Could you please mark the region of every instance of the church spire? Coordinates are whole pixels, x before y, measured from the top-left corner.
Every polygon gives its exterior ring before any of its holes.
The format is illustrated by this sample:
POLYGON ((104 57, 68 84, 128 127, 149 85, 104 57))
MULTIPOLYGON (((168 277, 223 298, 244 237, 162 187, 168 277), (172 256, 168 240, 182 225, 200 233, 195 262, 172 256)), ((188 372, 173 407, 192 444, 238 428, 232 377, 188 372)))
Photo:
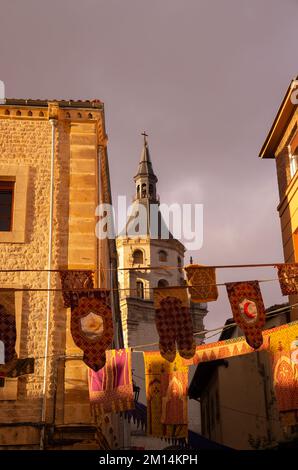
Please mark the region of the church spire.
POLYGON ((148 199, 152 202, 156 202, 156 184, 158 180, 154 173, 150 156, 149 148, 147 139, 148 135, 143 131, 142 135, 144 139, 143 147, 137 173, 134 179, 136 186, 136 199, 142 200, 143 199, 148 199))

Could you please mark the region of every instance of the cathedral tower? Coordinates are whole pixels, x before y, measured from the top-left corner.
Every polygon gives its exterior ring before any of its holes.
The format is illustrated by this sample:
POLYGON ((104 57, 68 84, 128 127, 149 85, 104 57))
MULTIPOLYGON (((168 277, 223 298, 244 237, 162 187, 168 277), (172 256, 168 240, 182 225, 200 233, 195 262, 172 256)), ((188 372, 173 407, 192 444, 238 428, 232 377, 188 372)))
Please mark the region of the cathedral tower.
MULTIPOLYGON (((133 202, 132 215, 128 218, 126 226, 117 239, 120 297, 120 305, 122 317, 125 345, 131 346, 159 341, 155 325, 152 288, 181 285, 185 284, 183 271, 185 246, 170 233, 159 210, 159 198, 156 187, 158 179, 153 170, 146 133, 143 133, 143 146, 137 172, 134 177, 135 187, 135 196, 133 202), (145 224, 139 221, 139 216, 143 210, 145 217, 145 224), (132 270, 126 268, 138 268, 132 270), (171 269, 166 269, 169 265, 171 269), (164 236, 167 232, 168 236, 164 236)), ((199 308, 193 308, 194 329, 198 331, 203 324, 203 317, 206 313, 205 305, 199 305, 199 308)))

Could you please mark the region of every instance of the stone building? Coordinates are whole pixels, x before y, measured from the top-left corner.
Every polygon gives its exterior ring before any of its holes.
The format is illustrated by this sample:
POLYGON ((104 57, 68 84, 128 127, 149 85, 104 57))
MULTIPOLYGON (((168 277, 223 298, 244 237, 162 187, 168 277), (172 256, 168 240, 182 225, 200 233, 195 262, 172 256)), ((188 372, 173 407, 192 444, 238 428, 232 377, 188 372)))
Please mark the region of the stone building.
MULTIPOLYGON (((279 213, 281 226, 284 255, 284 259, 286 263, 298 262, 298 155, 298 76, 297 79, 292 81, 289 86, 261 150, 259 157, 267 159, 275 159, 276 165, 280 200, 277 209, 279 213)), ((298 320, 298 307, 292 308, 291 320, 298 320)), ((298 303, 298 296, 290 296, 290 304, 298 303)))
MULTIPOLYGON (((24 272, 20 270, 91 269, 98 273, 102 256, 100 244, 95 234, 96 217, 95 210, 103 194, 107 194, 109 182, 101 173, 107 171, 107 138, 105 129, 104 106, 100 101, 50 101, 15 99, 5 99, 0 106, 0 267, 10 272, 0 272, 0 297, 4 295, 4 288, 25 289, 13 291, 17 333, 16 351, 19 357, 35 357, 35 373, 17 378, 5 378, 0 389, 0 448, 99 448, 95 438, 96 428, 90 414, 87 378, 87 368, 81 359, 83 353, 73 343, 70 333, 70 312, 63 307, 61 292, 46 290, 60 288, 59 274, 55 272, 33 271, 24 272)), ((111 436, 120 435, 114 426, 111 436)), ((115 446, 124 446, 116 437, 115 446)), ((95 285, 99 286, 100 276, 96 276, 95 285)))
MULTIPOLYGON (((155 313, 153 303, 153 292, 151 288, 184 285, 184 258, 185 250, 184 245, 171 234, 159 210, 160 203, 156 186, 158 180, 153 170, 146 133, 144 135, 144 141, 137 172, 134 178, 135 186, 135 195, 130 216, 124 229, 117 238, 118 265, 119 269, 118 276, 120 291, 120 304, 125 346, 142 346, 133 352, 133 375, 135 383, 140 389, 140 402, 146 404, 143 358, 141 351, 158 349, 158 336, 155 324, 155 313), (127 268, 135 268, 131 270, 127 268)), ((145 439, 145 433, 141 430, 131 429, 131 446, 139 447, 145 445, 147 449, 165 448, 165 442, 157 439, 145 439)), ((203 319, 207 312, 207 304, 192 304, 191 308, 194 330, 199 331, 204 330, 203 319)), ((201 431, 197 413, 192 413, 193 402, 190 406, 190 428, 197 432, 201 431)))

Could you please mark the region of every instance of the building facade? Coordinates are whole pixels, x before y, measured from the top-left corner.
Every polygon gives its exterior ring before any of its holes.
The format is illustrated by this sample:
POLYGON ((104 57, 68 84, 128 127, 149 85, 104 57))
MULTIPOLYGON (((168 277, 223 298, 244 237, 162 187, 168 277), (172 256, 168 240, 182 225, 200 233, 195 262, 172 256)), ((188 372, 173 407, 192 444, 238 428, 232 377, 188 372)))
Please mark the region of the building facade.
MULTIPOLYGON (((189 395, 191 399, 199 401, 201 406, 202 435, 207 438, 231 448, 241 450, 255 450, 273 447, 283 440, 286 431, 281 427, 273 386, 272 368, 271 359, 267 351, 263 351, 224 359, 216 360, 199 364, 189 388, 189 395)), ((288 322, 290 312, 288 308, 283 315, 268 317, 266 321, 266 330, 288 322)), ((243 335, 238 326, 231 326, 222 332, 219 340, 225 340, 243 335)), ((226 326, 234 323, 233 318, 226 321, 226 326)), ((269 314, 271 309, 267 309, 269 314)))
MULTIPOLYGON (((96 272, 95 286, 100 286, 100 278, 97 274, 100 268, 101 248, 95 233, 96 219, 96 208, 101 199, 101 165, 105 165, 107 142, 103 104, 98 101, 51 101, 6 99, 0 106, 0 266, 10 272, 0 272, 0 304, 5 301, 6 289, 14 288, 11 307, 15 314, 17 333, 16 352, 20 358, 33 357, 35 362, 34 373, 17 378, 6 378, 1 382, 0 395, 0 448, 98 448, 95 425, 90 413, 87 374, 87 367, 81 359, 83 353, 74 345, 70 332, 70 311, 64 308, 61 290, 59 273, 42 270, 77 269, 90 269, 96 272)), ((116 445, 123 446, 116 438, 116 445)))
MULTIPOLYGON (((276 165, 280 201, 277 209, 279 213, 280 218, 284 255, 284 259, 286 263, 291 263, 298 262, 298 98, 298 79, 292 81, 286 93, 266 139, 264 143, 259 156, 265 159, 275 159, 276 165)), ((291 319, 298 320, 298 307, 292 308, 291 319)), ((292 305, 298 302, 298 296, 290 296, 290 302, 292 305)))

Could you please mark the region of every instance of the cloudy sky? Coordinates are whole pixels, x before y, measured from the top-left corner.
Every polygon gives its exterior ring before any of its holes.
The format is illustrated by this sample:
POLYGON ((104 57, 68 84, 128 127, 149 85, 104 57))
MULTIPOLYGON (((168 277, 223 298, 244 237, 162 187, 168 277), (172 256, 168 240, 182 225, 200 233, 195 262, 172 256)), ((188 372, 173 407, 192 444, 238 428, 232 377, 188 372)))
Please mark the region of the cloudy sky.
MULTIPOLYGON (((194 253, 194 261, 205 264, 270 263, 282 260, 282 247, 278 214, 276 210, 278 200, 275 161, 258 159, 258 153, 290 80, 297 75, 297 30, 298 0, 292 0, 0 0, 1 16, 0 43, 0 79, 6 83, 6 97, 31 98, 100 99, 105 102, 107 128, 109 137, 109 154, 114 198, 119 194, 133 195, 134 189, 132 178, 136 171, 142 143, 140 133, 145 129, 148 133, 154 169, 159 179, 158 190, 163 203, 204 203, 204 241, 202 249, 194 253)), ((234 269, 218 271, 218 281, 275 278, 274 270, 257 268, 249 270, 234 269)), ((220 288, 220 301, 210 304, 206 325, 211 328, 222 324, 231 314, 224 288, 220 288)), ((282 300, 277 281, 262 286, 266 307, 282 300)))

